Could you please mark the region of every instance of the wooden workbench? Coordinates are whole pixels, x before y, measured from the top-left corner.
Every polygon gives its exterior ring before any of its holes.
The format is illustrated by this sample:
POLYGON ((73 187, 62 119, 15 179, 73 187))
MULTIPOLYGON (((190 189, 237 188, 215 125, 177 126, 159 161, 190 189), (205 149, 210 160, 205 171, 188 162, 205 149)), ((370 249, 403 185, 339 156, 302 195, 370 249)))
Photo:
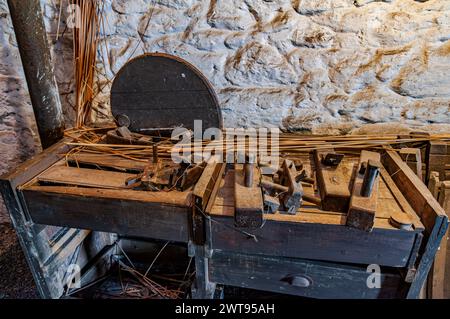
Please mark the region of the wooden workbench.
MULTIPOLYGON (((263 226, 257 229, 239 229, 234 226, 234 190, 233 171, 229 170, 223 177, 214 203, 209 210, 206 224, 208 265, 207 276, 212 283, 236 286, 318 298, 417 298, 437 247, 448 224, 445 214, 423 185, 395 152, 387 151, 382 154, 383 165, 375 224, 372 233, 346 227, 346 213, 324 211, 311 203, 305 202, 296 215, 266 214, 263 226), (408 213, 413 221, 413 227, 409 230, 395 229, 389 222, 390 215, 397 211, 408 213), (367 286, 369 264, 381 266, 381 289, 372 289, 367 286)), ((353 166, 356 160, 347 160, 343 165, 353 166)), ((313 193, 313 189, 305 189, 306 193, 313 193)), ((205 290, 205 296, 211 293, 205 290)))

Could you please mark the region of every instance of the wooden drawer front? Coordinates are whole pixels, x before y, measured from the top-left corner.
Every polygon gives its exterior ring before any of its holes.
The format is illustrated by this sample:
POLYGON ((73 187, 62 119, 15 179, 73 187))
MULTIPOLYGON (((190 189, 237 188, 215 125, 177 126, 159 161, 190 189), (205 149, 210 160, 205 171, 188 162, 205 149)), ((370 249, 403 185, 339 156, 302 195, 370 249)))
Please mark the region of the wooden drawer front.
MULTIPOLYGON (((78 193, 84 190, 73 189, 74 194, 26 189, 22 191, 26 207, 33 221, 38 224, 52 225, 116 233, 122 235, 142 237, 181 242, 188 242, 189 234, 189 207, 172 206, 142 201, 119 199, 113 196, 107 197, 82 196, 78 193)), ((108 192, 106 189, 98 192, 108 192)), ((66 192, 71 191, 67 187, 66 192)))
POLYGON ((405 267, 408 263, 414 246, 417 233, 413 231, 375 229, 370 233, 340 225, 334 225, 299 223, 279 223, 267 220, 263 228, 247 231, 256 236, 257 241, 233 229, 234 224, 232 219, 215 217, 216 222, 210 223, 212 249, 236 253, 244 253, 259 254, 267 256, 276 256, 358 264, 377 264, 390 267, 405 267))
POLYGON ((366 299, 389 298, 401 298, 405 296, 405 284, 400 275, 395 269, 387 273, 383 268, 380 279, 381 285, 380 289, 375 288, 371 289, 367 287, 367 280, 371 273, 367 273, 367 268, 338 264, 318 262, 287 258, 272 258, 254 255, 230 254, 214 250, 213 256, 209 261, 209 273, 211 281, 219 284, 274 292, 316 298, 362 298, 366 299))

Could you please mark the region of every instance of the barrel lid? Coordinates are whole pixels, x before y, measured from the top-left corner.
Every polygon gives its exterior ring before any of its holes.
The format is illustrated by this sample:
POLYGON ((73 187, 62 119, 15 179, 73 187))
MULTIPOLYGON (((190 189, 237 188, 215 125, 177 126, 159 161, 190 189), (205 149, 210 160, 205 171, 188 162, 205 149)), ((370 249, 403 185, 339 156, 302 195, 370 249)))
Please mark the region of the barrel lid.
POLYGON ((115 78, 112 85, 110 102, 113 115, 122 122, 127 122, 131 131, 143 133, 156 129, 183 127, 194 130, 194 120, 202 120, 203 130, 210 128, 222 128, 222 116, 217 97, 212 86, 201 72, 185 60, 171 55, 159 53, 151 53, 134 58, 124 65, 115 78))

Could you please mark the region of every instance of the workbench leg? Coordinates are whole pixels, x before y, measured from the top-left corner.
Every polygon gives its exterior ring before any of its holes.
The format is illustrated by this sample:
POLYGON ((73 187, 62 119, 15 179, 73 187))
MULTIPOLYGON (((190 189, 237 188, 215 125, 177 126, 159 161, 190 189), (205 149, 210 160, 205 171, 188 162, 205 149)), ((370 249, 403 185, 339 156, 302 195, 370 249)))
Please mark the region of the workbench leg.
POLYGON ((426 280, 433 263, 433 261, 442 239, 446 233, 448 228, 448 220, 446 216, 444 217, 440 216, 436 218, 435 223, 430 235, 424 252, 419 263, 415 277, 410 287, 407 297, 409 299, 415 299, 419 298, 420 293, 423 286, 426 280))
MULTIPOLYGON (((428 297, 431 299, 447 299, 450 291, 450 284, 447 279, 450 272, 450 263, 448 260, 448 244, 449 232, 448 230, 444 237, 435 256, 433 266, 430 273, 428 297)), ((448 214, 450 211, 450 181, 445 181, 439 183, 439 194, 437 197, 440 204, 448 214)))
POLYGON ((208 270, 209 264, 205 246, 201 246, 190 244, 189 250, 191 257, 195 258, 196 277, 195 281, 191 287, 192 299, 213 299, 215 292, 216 288, 216 284, 209 281, 209 272, 208 270))

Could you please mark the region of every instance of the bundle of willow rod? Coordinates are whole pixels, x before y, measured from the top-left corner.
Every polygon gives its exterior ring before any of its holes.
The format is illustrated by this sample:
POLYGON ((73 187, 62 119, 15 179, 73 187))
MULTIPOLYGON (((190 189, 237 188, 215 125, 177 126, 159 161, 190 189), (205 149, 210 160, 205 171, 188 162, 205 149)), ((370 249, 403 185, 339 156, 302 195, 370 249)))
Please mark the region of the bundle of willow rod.
MULTIPOLYGON (((304 154, 316 150, 333 148, 341 151, 345 153, 357 153, 365 149, 375 149, 385 147, 390 147, 401 144, 410 143, 419 145, 429 141, 450 141, 450 135, 446 134, 425 136, 421 137, 411 137, 400 138, 396 135, 385 135, 381 136, 373 135, 320 136, 309 136, 290 134, 280 134, 278 145, 280 155, 292 156, 304 154)), ((143 162, 151 158, 153 149, 153 146, 127 145, 105 144, 98 144, 99 138, 92 138, 91 136, 90 140, 85 139, 67 143, 72 146, 75 146, 77 151, 101 154, 108 154, 143 162)), ((225 154, 227 151, 241 149, 248 150, 248 142, 236 141, 231 145, 227 145, 224 141, 219 140, 210 142, 201 142, 197 145, 193 143, 182 145, 177 143, 177 147, 181 146, 191 153, 202 152, 208 147, 211 150, 225 154)), ((174 149, 174 145, 168 141, 158 145, 158 155, 162 158, 170 158, 174 149)), ((270 154, 271 146, 270 139, 269 138, 267 148, 270 154)), ((261 146, 257 144, 256 147, 261 146)))
POLYGON ((73 38, 74 64, 74 69, 76 88, 76 111, 77 115, 76 122, 76 127, 82 127, 87 121, 90 114, 90 106, 94 96, 94 80, 95 68, 99 38, 99 34, 102 22, 103 0, 70 0, 71 4, 80 9, 75 10, 76 17, 73 38))

